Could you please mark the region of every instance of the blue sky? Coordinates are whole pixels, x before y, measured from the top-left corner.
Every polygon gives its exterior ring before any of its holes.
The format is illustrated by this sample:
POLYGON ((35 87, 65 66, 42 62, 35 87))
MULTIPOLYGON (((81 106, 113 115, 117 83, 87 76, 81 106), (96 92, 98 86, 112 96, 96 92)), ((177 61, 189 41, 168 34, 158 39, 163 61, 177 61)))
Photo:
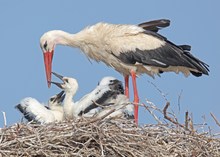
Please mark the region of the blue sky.
MULTIPOLYGON (((63 30, 71 33, 75 33, 87 26, 101 21, 106 22, 120 24, 137 24, 146 21, 157 19, 166 18, 171 20, 171 26, 160 31, 160 33, 176 44, 190 44, 194 55, 210 65, 210 75, 197 78, 192 76, 185 78, 182 74, 166 73, 153 79, 146 75, 144 75, 137 79, 139 89, 140 101, 144 103, 147 98, 162 109, 165 104, 165 100, 161 94, 150 82, 154 84, 165 94, 167 99, 171 102, 171 108, 176 114, 179 120, 183 122, 183 116, 186 110, 193 114, 193 118, 195 123, 199 124, 203 123, 203 116, 205 115, 206 121, 215 131, 219 131, 210 115, 212 111, 220 121, 219 86, 220 75, 219 52, 219 35, 220 22, 219 18, 220 12, 219 8, 220 2, 216 0, 210 1, 194 1, 186 0, 181 2, 173 1, 147 1, 143 0, 139 1, 102 1, 100 0, 88 1, 83 0, 79 1, 45 1, 41 0, 35 1, 14 1, 9 0, 0 2, 0 20, 1 48, 0 67, 1 75, 0 79, 1 85, 1 98, 0 111, 6 112, 7 120, 7 124, 10 125, 21 120, 21 114, 13 108, 22 99, 29 96, 36 98, 41 102, 47 102, 50 96, 58 93, 59 89, 53 85, 49 90, 47 87, 42 53, 39 44, 39 39, 44 32, 55 29, 63 30), (178 110, 178 98, 180 94, 180 113, 178 110)), ((69 47, 57 46, 55 52, 53 63, 53 71, 61 74, 67 76, 75 77, 79 83, 79 90, 75 98, 76 101, 85 94, 93 89, 101 78, 105 76, 113 76, 123 81, 123 77, 117 72, 101 63, 92 62, 92 65, 85 56, 80 53, 79 49, 74 49, 69 47)), ((140 110, 140 123, 151 123, 155 122, 149 114, 143 109, 140 110)), ((0 115, 0 127, 3 127, 3 116, 0 115)))

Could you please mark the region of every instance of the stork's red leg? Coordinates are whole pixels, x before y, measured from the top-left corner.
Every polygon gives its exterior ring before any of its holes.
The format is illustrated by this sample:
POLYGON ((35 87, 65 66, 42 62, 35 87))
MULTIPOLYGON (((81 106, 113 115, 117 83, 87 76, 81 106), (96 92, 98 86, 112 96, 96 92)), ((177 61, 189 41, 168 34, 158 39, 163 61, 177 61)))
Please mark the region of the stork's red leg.
POLYGON ((124 76, 125 84, 125 94, 129 99, 129 75, 125 75, 127 76, 124 76))
POLYGON ((137 88, 136 81, 136 73, 133 71, 131 71, 132 82, 133 86, 134 96, 134 115, 135 123, 138 124, 138 106, 139 100, 137 88))

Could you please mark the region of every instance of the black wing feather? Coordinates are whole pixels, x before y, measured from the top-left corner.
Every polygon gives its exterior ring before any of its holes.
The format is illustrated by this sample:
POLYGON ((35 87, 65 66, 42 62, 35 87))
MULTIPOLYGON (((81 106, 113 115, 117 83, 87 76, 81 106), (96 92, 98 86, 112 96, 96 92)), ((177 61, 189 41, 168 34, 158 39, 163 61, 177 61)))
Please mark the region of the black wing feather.
POLYGON ((143 29, 155 32, 157 32, 162 28, 168 27, 170 24, 170 20, 166 19, 162 19, 158 20, 155 20, 142 23, 138 24, 138 26, 143 28, 143 29))
POLYGON ((98 99, 94 101, 96 102, 94 104, 93 100, 91 100, 92 104, 88 106, 88 107, 81 111, 80 112, 78 115, 81 116, 82 116, 82 115, 87 113, 93 109, 98 108, 96 107, 100 107, 96 104, 99 104, 103 106, 104 106, 106 101, 111 97, 115 97, 116 95, 116 93, 112 91, 108 91, 106 92, 102 95, 103 96, 98 99))
MULTIPOLYGON (((101 106, 96 105, 99 104, 102 106, 107 106, 112 105, 107 102, 112 99, 116 99, 117 95, 122 94, 124 94, 124 89, 121 81, 117 80, 112 80, 111 84, 109 86, 110 90, 109 90, 104 93, 103 93, 102 97, 98 98, 100 99, 95 100, 95 104, 94 102, 78 114, 80 116, 87 113, 93 109, 101 106)), ((100 90, 99 92, 101 92, 100 90)), ((92 100, 91 101, 92 103, 92 100)))
POLYGON ((35 120, 36 116, 32 115, 34 114, 30 114, 26 111, 26 107, 25 107, 20 104, 18 104, 18 105, 14 107, 17 109, 24 115, 25 119, 29 120, 27 121, 31 121, 35 120))
POLYGON ((197 76, 201 76, 201 74, 205 74, 208 75, 208 65, 195 57, 189 52, 191 50, 191 46, 187 45, 180 45, 178 46, 171 42, 161 35, 157 33, 149 31, 145 31, 144 33, 148 35, 151 35, 157 38, 166 42, 166 44, 156 49, 148 50, 144 50, 136 49, 136 51, 132 51, 124 53, 122 53, 118 56, 115 57, 117 57, 123 62, 129 64, 141 63, 145 65, 154 66, 159 67, 166 68, 170 66, 181 66, 190 68, 195 69, 199 71, 199 73, 195 72, 190 72, 194 75, 197 76))

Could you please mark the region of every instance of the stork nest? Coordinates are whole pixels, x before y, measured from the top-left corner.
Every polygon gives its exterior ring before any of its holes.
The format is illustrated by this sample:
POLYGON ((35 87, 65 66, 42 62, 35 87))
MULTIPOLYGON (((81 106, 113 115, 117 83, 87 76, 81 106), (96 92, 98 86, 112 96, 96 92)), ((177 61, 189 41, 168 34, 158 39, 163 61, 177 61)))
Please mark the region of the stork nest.
POLYGON ((131 120, 120 118, 110 119, 106 119, 102 118, 85 119, 81 119, 43 125, 30 123, 18 123, 11 126, 0 129, 0 156, 77 156, 90 156, 88 157, 105 156, 148 157, 156 156, 161 157, 189 157, 205 156, 220 157, 220 139, 209 136, 203 133, 199 133, 177 124, 169 123, 151 124, 138 126, 131 120))

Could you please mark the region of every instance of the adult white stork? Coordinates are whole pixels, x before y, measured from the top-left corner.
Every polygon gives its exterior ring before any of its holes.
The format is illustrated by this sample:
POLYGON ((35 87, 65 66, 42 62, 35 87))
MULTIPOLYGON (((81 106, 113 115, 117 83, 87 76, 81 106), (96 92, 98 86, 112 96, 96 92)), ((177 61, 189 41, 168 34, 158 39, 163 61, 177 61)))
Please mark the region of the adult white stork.
POLYGON ((151 21, 137 25, 98 23, 92 26, 86 28, 76 34, 72 34, 59 30, 55 30, 47 32, 40 38, 40 45, 43 52, 48 86, 50 86, 52 64, 52 60, 55 47, 57 44, 80 48, 88 58, 92 59, 98 62, 102 61, 108 66, 113 67, 115 70, 124 75, 125 81, 125 91, 127 96, 129 96, 128 89, 128 79, 131 74, 133 84, 134 96, 134 102, 135 106, 134 113, 136 123, 138 123, 138 104, 139 100, 136 82, 136 76, 145 73, 153 77, 155 74, 159 75, 160 73, 172 71, 177 73, 182 72, 186 77, 191 73, 196 76, 200 76, 204 74, 208 75, 208 65, 198 59, 185 49, 185 47, 178 46, 168 40, 168 39, 157 33, 160 27, 165 27, 169 25, 169 20, 161 20, 151 21))
POLYGON ((29 97, 22 99, 20 103, 14 107, 16 108, 21 112, 28 121, 32 121, 43 124, 54 122, 56 121, 59 122, 63 120, 63 108, 61 104, 61 101, 62 103, 64 97, 63 96, 64 91, 61 91, 60 93, 56 95, 51 97, 48 102, 48 106, 50 107, 45 106, 37 101, 36 99, 29 97))
MULTIPOLYGON (((56 73, 52 72, 53 74, 63 81, 63 83, 51 82, 59 87, 63 90, 65 91, 65 97, 63 103, 64 111, 64 115, 68 119, 70 119, 74 117, 76 118, 81 116, 86 117, 91 117, 100 112, 103 108, 104 107, 109 106, 113 106, 113 104, 118 104, 122 105, 122 102, 126 103, 128 102, 128 98, 124 95, 124 91, 123 87, 122 82, 113 77, 105 77, 101 80, 96 88, 89 93, 82 97, 79 101, 75 102, 72 99, 76 92, 78 88, 78 84, 76 80, 74 78, 68 77, 64 77, 56 73)), ((115 108, 117 110, 117 114, 113 114, 116 115, 120 115, 119 111, 120 112, 128 113, 132 109, 133 105, 128 106, 130 107, 125 107, 123 108, 119 106, 115 108)), ((105 113, 110 110, 106 110, 106 112, 101 113, 105 113)))

